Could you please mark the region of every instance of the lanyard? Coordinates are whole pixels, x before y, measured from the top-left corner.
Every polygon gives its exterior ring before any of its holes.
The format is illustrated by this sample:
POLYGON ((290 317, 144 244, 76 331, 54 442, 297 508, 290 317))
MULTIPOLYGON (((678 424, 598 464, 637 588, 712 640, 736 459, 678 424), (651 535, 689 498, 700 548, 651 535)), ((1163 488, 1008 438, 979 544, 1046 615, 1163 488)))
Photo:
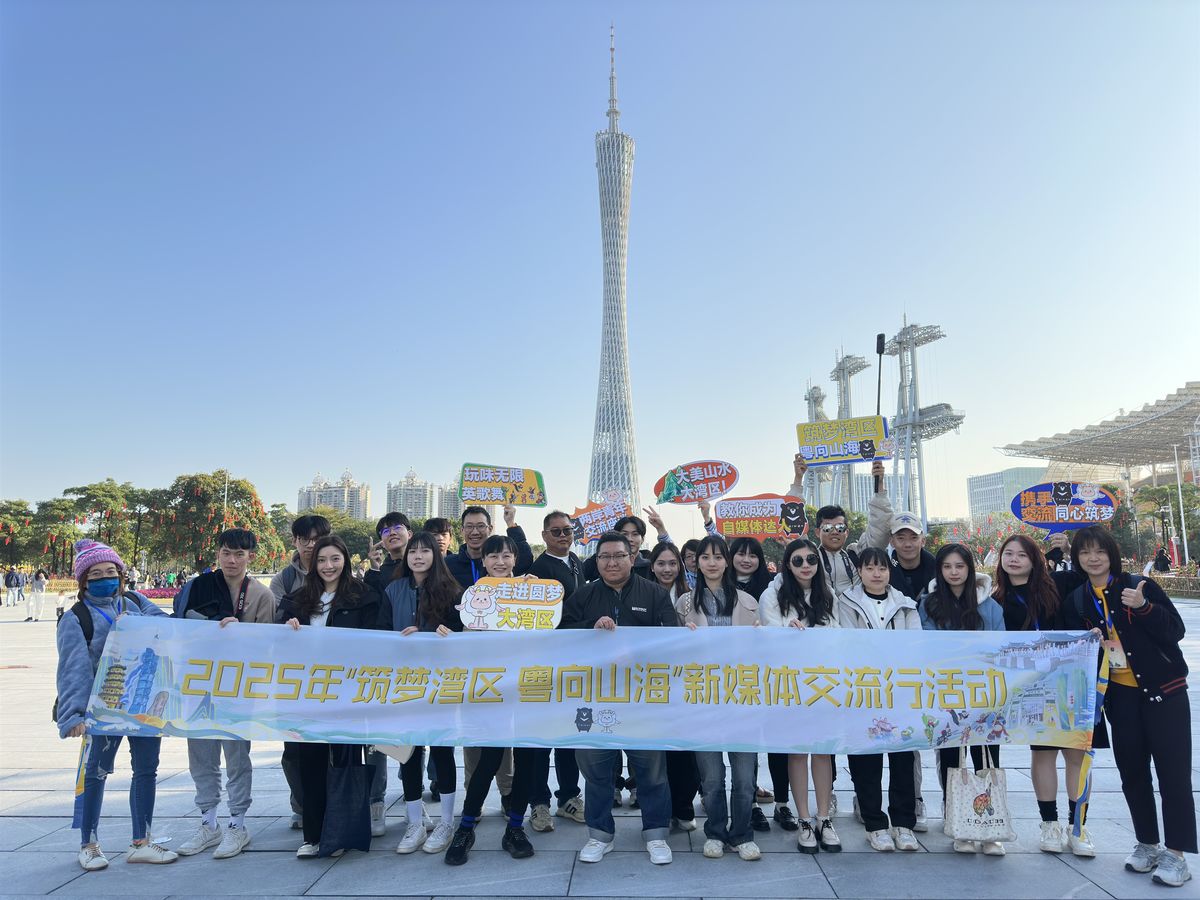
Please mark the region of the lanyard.
MULTIPOLYGON (((852 586, 854 582, 854 572, 849 561, 848 555, 842 555, 843 551, 838 551, 837 555, 841 558, 848 579, 852 586)), ((833 577, 832 566, 827 551, 822 547, 820 550, 826 573, 829 576, 832 587, 833 577)))
MULTIPOLYGON (((1020 605, 1027 610, 1028 609, 1028 605, 1024 597, 1017 591, 1013 590, 1011 593, 1012 598, 1020 605)), ((1039 619, 1034 618, 1032 622, 1034 630, 1041 632, 1039 619)))
POLYGON ((235 617, 240 621, 245 608, 245 603, 249 582, 248 575, 244 580, 240 588, 235 608, 235 617))
MULTIPOLYGON (((110 627, 114 625, 114 618, 109 616, 105 611, 89 602, 85 601, 87 606, 93 611, 98 614, 107 622, 110 627)), ((123 597, 119 602, 121 606, 118 616, 123 612, 123 597)))
POLYGON ((1108 586, 1112 585, 1113 579, 1111 574, 1103 591, 1097 591, 1094 585, 1089 584, 1093 604, 1098 614, 1102 616, 1105 624, 1107 633, 1110 638, 1114 629, 1113 620, 1107 604, 1106 591, 1108 586), (1103 609, 1100 607, 1103 603, 1103 609))
POLYGON ((475 560, 469 557, 468 558, 471 566, 472 578, 472 584, 478 581, 479 577, 478 572, 476 566, 475 560))

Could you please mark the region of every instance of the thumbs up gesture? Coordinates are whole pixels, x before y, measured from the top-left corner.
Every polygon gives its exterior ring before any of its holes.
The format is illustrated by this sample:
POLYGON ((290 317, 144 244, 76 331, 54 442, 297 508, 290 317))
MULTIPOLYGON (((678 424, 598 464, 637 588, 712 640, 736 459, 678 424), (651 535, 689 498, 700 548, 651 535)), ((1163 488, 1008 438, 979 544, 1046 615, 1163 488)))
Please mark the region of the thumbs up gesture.
POLYGON ((1121 600, 1124 605, 1131 609, 1139 609, 1146 605, 1147 601, 1144 596, 1144 590, 1146 582, 1144 580, 1139 582, 1136 589, 1132 589, 1126 588, 1122 590, 1121 600))

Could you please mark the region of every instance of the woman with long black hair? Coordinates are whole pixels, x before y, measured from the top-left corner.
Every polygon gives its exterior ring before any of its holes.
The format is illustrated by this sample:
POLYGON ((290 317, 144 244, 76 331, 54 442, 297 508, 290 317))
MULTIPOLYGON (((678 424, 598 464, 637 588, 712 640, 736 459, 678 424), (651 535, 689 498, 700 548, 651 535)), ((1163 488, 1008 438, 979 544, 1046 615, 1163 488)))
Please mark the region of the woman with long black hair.
MULTIPOLYGON (((807 539, 792 540, 785 548, 781 570, 760 597, 759 609, 762 625, 804 630, 819 627, 839 627, 834 610, 834 600, 826 582, 817 544, 807 539)), ((841 842, 832 823, 833 771, 833 756, 825 754, 786 754, 787 769, 799 816, 797 846, 802 853, 837 852, 841 850, 841 842), (809 812, 809 777, 810 765, 816 796, 817 815, 813 819, 809 812)))
MULTIPOLYGON (((349 549, 339 536, 330 534, 319 538, 313 549, 312 564, 301 586, 281 599, 276 620, 298 631, 302 627, 335 627, 365 629, 378 629, 381 600, 379 592, 353 577, 349 549)), ((327 803, 327 774, 331 764, 337 765, 360 753, 362 749, 360 745, 286 742, 283 753, 297 762, 303 794, 303 842, 296 854, 298 859, 318 857, 327 803)), ((332 855, 340 856, 344 850, 338 848, 332 855)))

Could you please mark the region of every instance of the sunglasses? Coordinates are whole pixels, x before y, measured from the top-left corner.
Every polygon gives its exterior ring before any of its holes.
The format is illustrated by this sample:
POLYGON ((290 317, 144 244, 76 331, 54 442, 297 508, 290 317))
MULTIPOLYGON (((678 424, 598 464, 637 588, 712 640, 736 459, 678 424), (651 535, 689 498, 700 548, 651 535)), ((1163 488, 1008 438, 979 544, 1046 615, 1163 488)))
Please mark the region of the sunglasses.
POLYGON ((848 526, 845 524, 824 524, 820 526, 821 533, 844 533, 848 530, 848 526))
POLYGON ((798 555, 791 557, 790 561, 790 565, 794 567, 800 567, 804 565, 816 566, 819 562, 819 558, 814 554, 802 556, 798 555))
POLYGON ((569 527, 554 527, 546 529, 547 533, 553 536, 560 537, 573 536, 574 532, 573 528, 569 527))

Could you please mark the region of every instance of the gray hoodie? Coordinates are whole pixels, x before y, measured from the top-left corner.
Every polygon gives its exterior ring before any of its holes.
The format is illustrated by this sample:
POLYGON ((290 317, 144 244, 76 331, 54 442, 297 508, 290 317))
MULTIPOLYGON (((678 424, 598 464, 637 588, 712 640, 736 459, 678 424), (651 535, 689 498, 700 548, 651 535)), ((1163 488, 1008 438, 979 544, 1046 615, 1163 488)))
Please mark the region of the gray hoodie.
POLYGON ((89 596, 85 602, 92 608, 93 635, 90 646, 85 640, 81 624, 73 609, 68 607, 58 624, 56 641, 59 655, 57 670, 58 722, 61 737, 65 737, 76 726, 83 723, 95 676, 111 625, 119 614, 151 616, 166 616, 165 612, 139 592, 129 592, 133 600, 119 594, 115 598, 97 599, 89 596))
POLYGON ((307 575, 307 570, 301 567, 299 551, 295 551, 290 563, 273 577, 270 584, 270 589, 275 598, 277 604, 284 596, 293 592, 303 584, 307 575))

